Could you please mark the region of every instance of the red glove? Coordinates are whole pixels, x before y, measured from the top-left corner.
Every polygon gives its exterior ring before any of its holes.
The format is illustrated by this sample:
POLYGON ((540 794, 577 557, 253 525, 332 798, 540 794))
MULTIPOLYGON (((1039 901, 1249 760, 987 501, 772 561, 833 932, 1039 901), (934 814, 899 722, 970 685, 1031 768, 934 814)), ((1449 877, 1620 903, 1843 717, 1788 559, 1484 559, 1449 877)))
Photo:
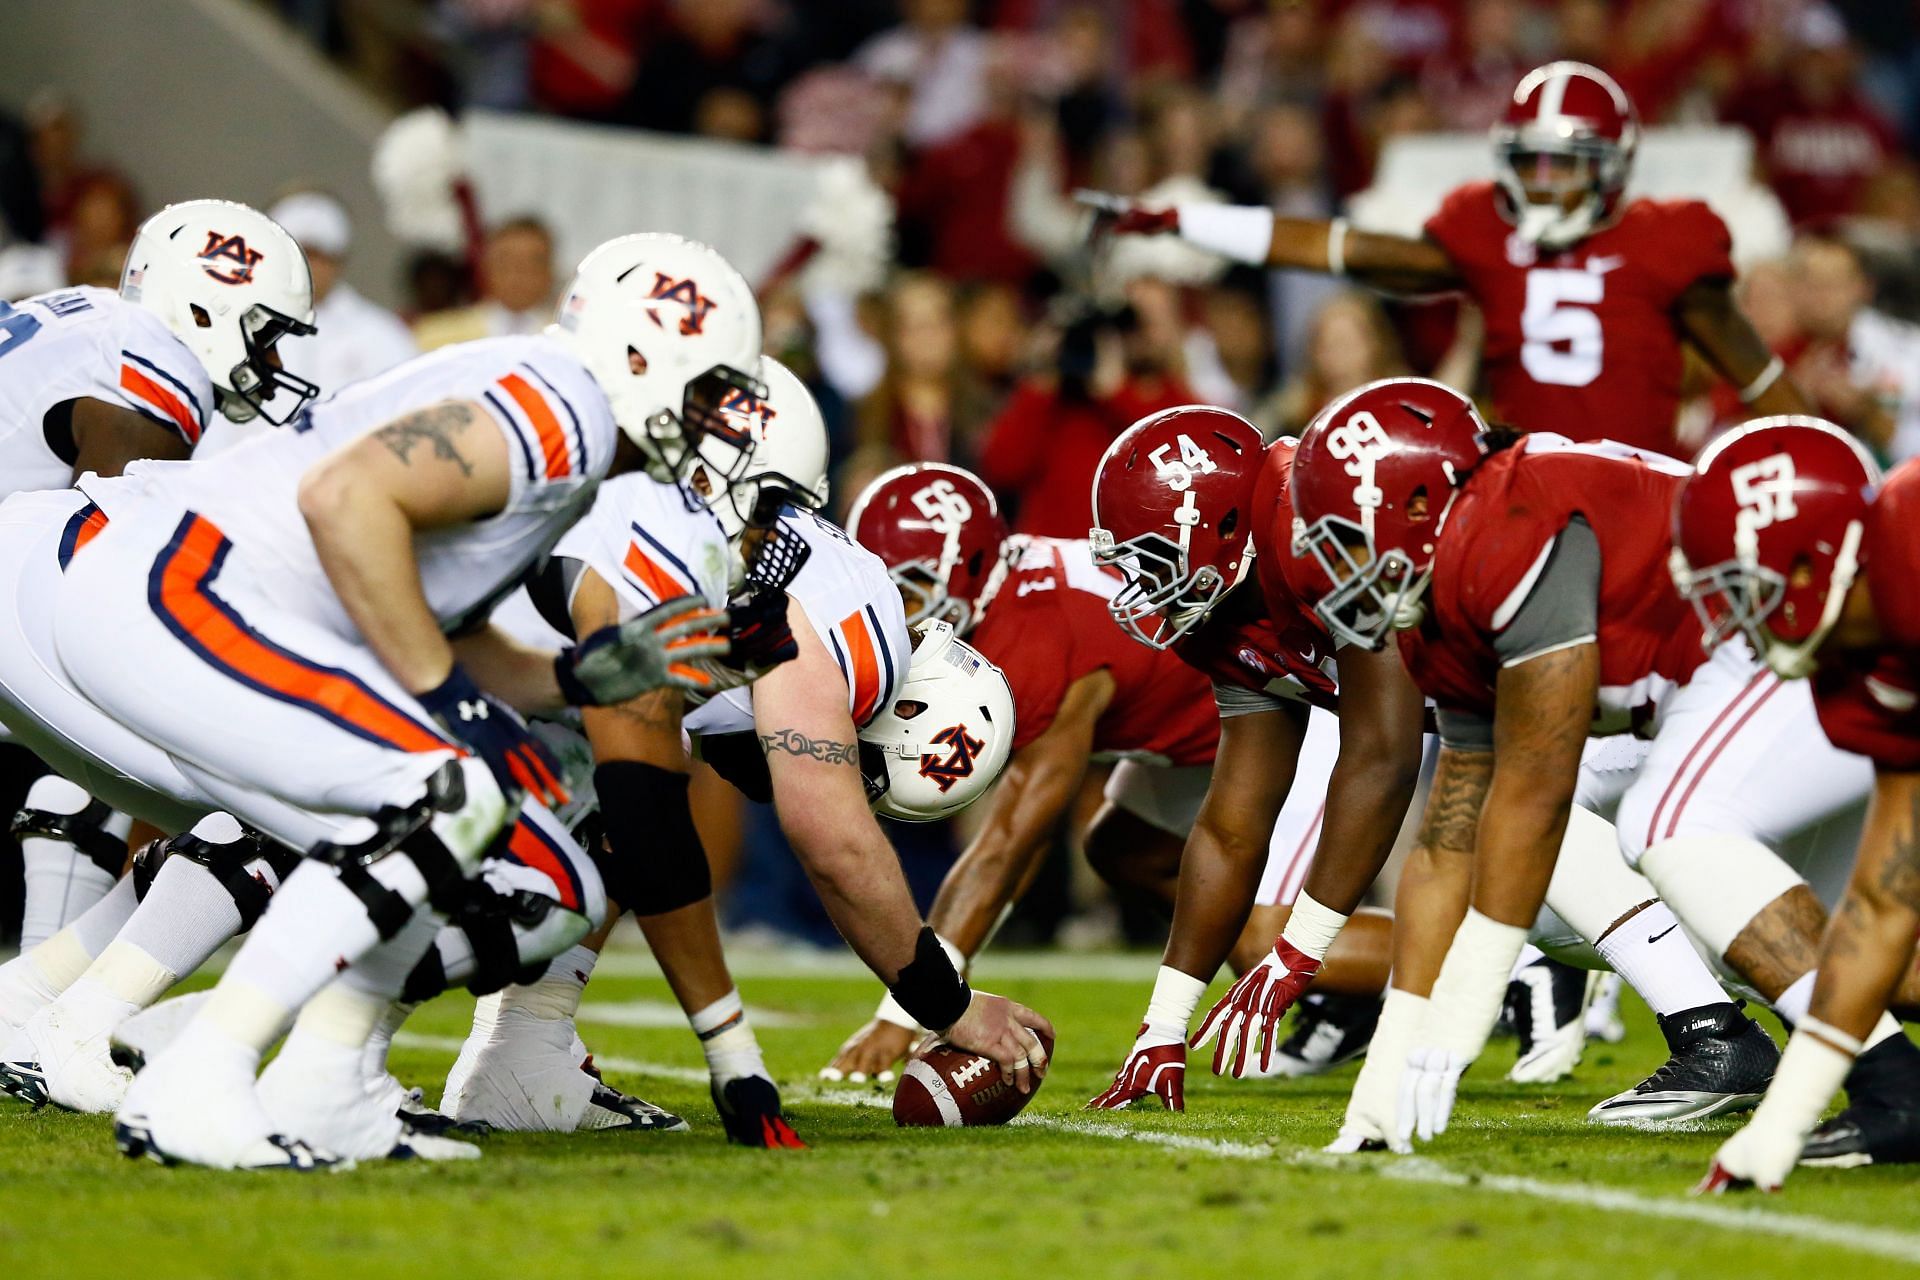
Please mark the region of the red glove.
POLYGON ((1096 231, 1120 234, 1154 235, 1179 232, 1179 216, 1176 208, 1146 209, 1126 198, 1103 192, 1082 190, 1075 192, 1074 197, 1078 202, 1094 210, 1097 216, 1096 231))
POLYGON ((1143 1023, 1133 1047, 1111 1086, 1087 1104, 1088 1109, 1119 1109, 1148 1096, 1157 1096, 1168 1111, 1184 1111, 1185 1042, 1179 1032, 1156 1031, 1143 1023))
POLYGON ((1192 1048, 1200 1048, 1216 1035, 1220 1037, 1213 1056, 1214 1074, 1226 1074, 1227 1058, 1232 1057, 1231 1074, 1238 1079, 1245 1073, 1248 1050, 1257 1037, 1263 1041, 1259 1069, 1266 1072, 1279 1039, 1279 1022, 1320 970, 1320 963, 1277 937, 1273 950, 1258 964, 1243 974, 1206 1016, 1190 1043, 1192 1048))

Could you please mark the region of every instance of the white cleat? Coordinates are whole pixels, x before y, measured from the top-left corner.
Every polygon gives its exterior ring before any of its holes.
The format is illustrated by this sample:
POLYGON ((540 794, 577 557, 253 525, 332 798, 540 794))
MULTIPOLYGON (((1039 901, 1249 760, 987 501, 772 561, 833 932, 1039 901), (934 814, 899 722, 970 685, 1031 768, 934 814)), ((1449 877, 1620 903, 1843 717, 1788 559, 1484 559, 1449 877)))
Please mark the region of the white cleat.
POLYGON ((568 1132, 621 1129, 654 1132, 681 1132, 690 1128, 682 1118, 633 1096, 622 1094, 585 1069, 586 1058, 570 1019, 542 1019, 518 1009, 502 1009, 485 1029, 475 1026, 446 1081, 440 1111, 460 1122, 482 1122, 499 1131, 568 1132))
POLYGON ((119 1109, 132 1082, 134 1073, 112 1062, 108 1035, 95 1016, 65 1007, 65 1001, 56 1001, 31 1017, 18 1036, 32 1046, 30 1061, 37 1063, 43 1077, 46 1100, 68 1110, 92 1114, 111 1114, 119 1109))
POLYGON ((1554 1083, 1571 1075, 1583 1056, 1586 1038, 1585 1013, 1595 975, 1544 958, 1520 970, 1509 984, 1505 1007, 1520 1039, 1519 1056, 1506 1078, 1514 1083, 1554 1083))
POLYGON ((146 1158, 165 1165, 192 1164, 218 1169, 307 1171, 348 1167, 338 1156, 278 1131, 256 1095, 254 1079, 243 1058, 221 1053, 197 1053, 190 1050, 160 1056, 136 1077, 115 1119, 116 1144, 130 1158, 146 1158))
POLYGON ((32 1015, 57 997, 58 992, 50 986, 34 961, 32 952, 26 952, 0 965, 0 1046, 4 1046, 32 1015))
POLYGON ((259 1079, 259 1099, 277 1131, 295 1135, 351 1160, 410 1159, 444 1160, 477 1159, 482 1152, 472 1144, 418 1133, 401 1121, 394 1098, 384 1089, 369 1088, 360 1051, 324 1042, 297 1029, 259 1079))

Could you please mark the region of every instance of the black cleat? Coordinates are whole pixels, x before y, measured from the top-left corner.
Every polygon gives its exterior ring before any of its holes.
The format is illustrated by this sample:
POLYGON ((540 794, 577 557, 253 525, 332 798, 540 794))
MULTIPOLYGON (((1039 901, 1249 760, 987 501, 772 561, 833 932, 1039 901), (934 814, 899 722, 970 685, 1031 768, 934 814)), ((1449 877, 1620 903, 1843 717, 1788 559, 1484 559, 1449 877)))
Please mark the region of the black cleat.
POLYGON ((1656 1125, 1703 1118, 1749 1109, 1759 1102, 1779 1062, 1779 1051, 1763 1028, 1740 1011, 1744 1002, 1718 1002, 1658 1019, 1671 1051, 1670 1059, 1636 1087, 1604 1100, 1591 1109, 1587 1119, 1595 1124, 1656 1125))
POLYGON ((1290 1077, 1302 1077, 1320 1074, 1365 1055, 1378 1022, 1382 1003, 1379 997, 1308 994, 1299 1001, 1293 1018, 1292 1031, 1275 1052, 1272 1061, 1272 1074, 1290 1077))
MULTIPOLYGON (((317 1150, 301 1140, 274 1134, 261 1141, 236 1168, 255 1171, 315 1172, 351 1169, 352 1163, 317 1150)), ((165 1151, 153 1141, 150 1131, 139 1121, 117 1121, 114 1129, 116 1146, 129 1159, 146 1159, 166 1167, 178 1167, 183 1161, 165 1151)))
POLYGON ((15 1061, 0 1063, 0 1093, 32 1105, 36 1110, 47 1105, 49 1099, 44 1075, 37 1062, 15 1061))
POLYGON ((807 1146, 783 1116, 778 1090, 771 1080, 758 1076, 742 1076, 727 1081, 724 1087, 716 1086, 711 1089, 711 1096, 722 1120, 729 1142, 749 1147, 799 1149, 807 1146))
POLYGON ((425 1106, 419 1089, 410 1091, 398 1109, 398 1118, 416 1133, 430 1137, 442 1137, 460 1139, 473 1139, 490 1137, 494 1131, 490 1123, 479 1120, 459 1120, 425 1106))
POLYGON ((1845 1082, 1850 1105, 1837 1116, 1816 1128, 1802 1151, 1800 1164, 1839 1168, 1878 1164, 1920 1163, 1920 1051, 1903 1035, 1896 1035, 1867 1051, 1857 1059, 1845 1082))
POLYGON ((1585 1044, 1585 1008, 1591 978, 1588 972, 1544 956, 1520 970, 1508 984, 1503 1013, 1519 1038, 1517 1061, 1507 1074, 1510 1080, 1522 1083, 1550 1083, 1566 1078, 1579 1063, 1585 1044))

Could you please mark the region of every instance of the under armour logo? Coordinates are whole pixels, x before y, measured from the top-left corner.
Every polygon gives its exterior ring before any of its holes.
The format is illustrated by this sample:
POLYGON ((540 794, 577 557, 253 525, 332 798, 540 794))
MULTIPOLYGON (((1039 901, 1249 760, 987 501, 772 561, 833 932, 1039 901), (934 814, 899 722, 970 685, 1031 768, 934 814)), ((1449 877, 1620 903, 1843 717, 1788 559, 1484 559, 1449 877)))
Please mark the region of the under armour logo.
POLYGON ((488 719, 489 709, 485 700, 468 700, 458 703, 458 711, 460 718, 464 721, 471 721, 488 719))
MULTIPOLYGON (((663 272, 656 272, 656 278, 649 299, 675 302, 686 308, 688 314, 679 321, 678 330, 684 337, 702 334, 705 319, 716 305, 712 299, 701 294, 696 283, 690 278, 676 279, 663 272)), ((653 317, 658 324, 659 318, 656 312, 653 317)))
POLYGON ((207 275, 219 282, 231 285, 243 285, 253 283, 253 269, 263 256, 261 252, 248 247, 243 237, 209 230, 207 234, 206 247, 197 255, 207 275), (233 264, 224 270, 215 269, 218 260, 233 264))
POLYGON ((985 742, 966 733, 964 725, 956 724, 940 731, 929 740, 933 743, 951 747, 950 753, 943 759, 933 754, 922 755, 919 771, 920 775, 933 781, 941 794, 947 793, 956 783, 974 775, 976 755, 985 748, 985 742))

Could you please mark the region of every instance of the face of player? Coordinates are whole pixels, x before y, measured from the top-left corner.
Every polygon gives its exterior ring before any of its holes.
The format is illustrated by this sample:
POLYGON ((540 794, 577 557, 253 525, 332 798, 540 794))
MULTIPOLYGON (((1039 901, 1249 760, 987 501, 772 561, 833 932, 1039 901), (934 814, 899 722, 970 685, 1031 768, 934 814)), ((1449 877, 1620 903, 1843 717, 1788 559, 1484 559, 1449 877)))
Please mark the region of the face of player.
POLYGON ((1556 207, 1565 212, 1572 212, 1592 189, 1593 177, 1591 162, 1586 157, 1560 153, 1516 152, 1511 159, 1529 203, 1556 207))

